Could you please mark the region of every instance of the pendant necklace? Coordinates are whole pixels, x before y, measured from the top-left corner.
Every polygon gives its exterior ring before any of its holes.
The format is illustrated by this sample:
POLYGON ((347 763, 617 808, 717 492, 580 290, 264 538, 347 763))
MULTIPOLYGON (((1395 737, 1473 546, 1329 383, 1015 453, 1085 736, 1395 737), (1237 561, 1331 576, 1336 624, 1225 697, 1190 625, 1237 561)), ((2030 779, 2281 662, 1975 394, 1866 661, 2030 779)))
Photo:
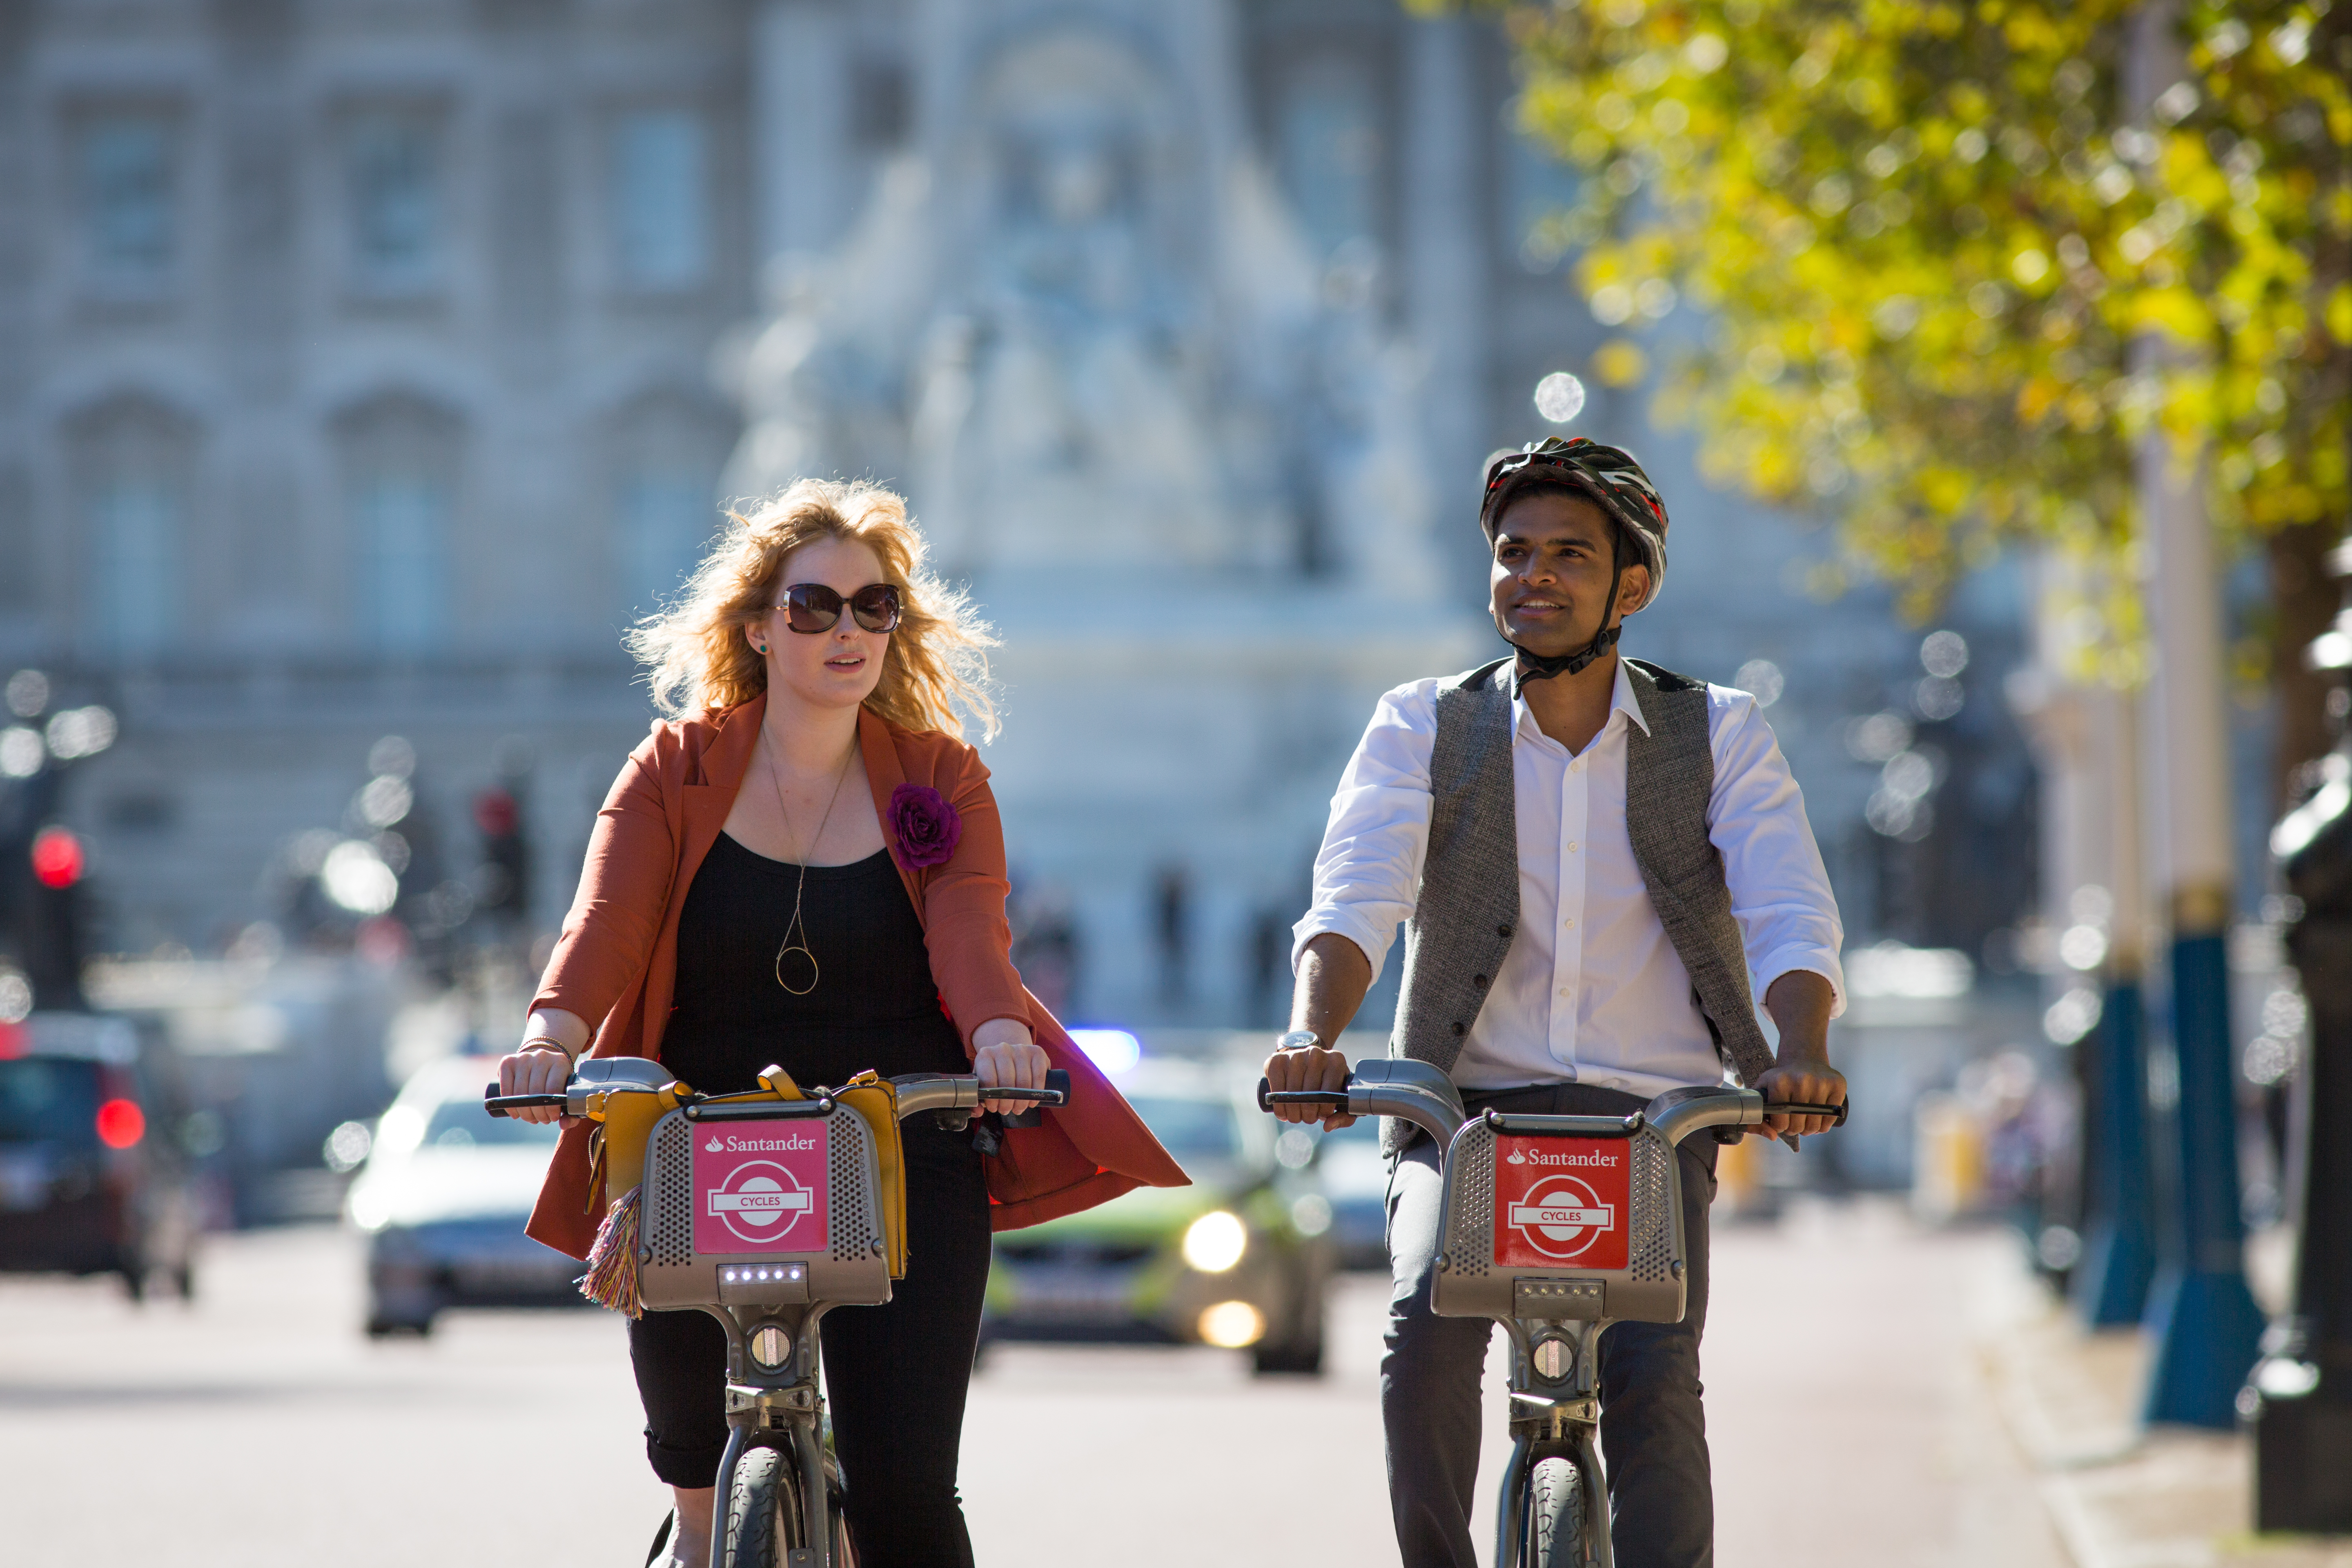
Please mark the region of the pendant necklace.
MULTIPOLYGON (((829 820, 841 788, 858 753, 854 743, 835 783, 816 837, 802 858, 793 910, 774 961, 774 972, 777 984, 789 994, 798 996, 809 994, 817 987, 821 974, 818 960, 808 945, 802 910, 802 895, 804 891, 808 856, 813 855, 829 820), (784 978, 783 968, 787 956, 796 952, 807 961, 811 973, 807 986, 795 988, 784 978)), ((789 840, 790 821, 785 806, 779 763, 772 742, 768 758, 780 813, 789 840)))

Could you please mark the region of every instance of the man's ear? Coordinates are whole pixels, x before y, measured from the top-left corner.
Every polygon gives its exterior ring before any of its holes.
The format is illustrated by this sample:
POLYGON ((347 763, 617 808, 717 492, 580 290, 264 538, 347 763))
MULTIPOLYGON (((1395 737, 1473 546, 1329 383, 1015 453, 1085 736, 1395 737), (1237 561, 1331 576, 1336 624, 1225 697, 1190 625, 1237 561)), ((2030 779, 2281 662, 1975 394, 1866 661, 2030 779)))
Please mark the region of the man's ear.
POLYGON ((1632 615, 1645 607, 1654 595, 1652 576, 1646 565, 1633 564, 1623 569, 1619 585, 1618 606, 1621 616, 1632 615))

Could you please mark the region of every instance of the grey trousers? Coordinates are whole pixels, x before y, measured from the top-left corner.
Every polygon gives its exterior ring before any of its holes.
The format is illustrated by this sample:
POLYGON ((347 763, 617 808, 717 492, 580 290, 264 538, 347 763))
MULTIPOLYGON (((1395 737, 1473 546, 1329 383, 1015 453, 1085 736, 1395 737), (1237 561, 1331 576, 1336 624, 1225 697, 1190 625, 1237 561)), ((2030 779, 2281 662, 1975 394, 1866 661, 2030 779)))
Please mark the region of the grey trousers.
MULTIPOLYGON (((1436 1316, 1431 1309, 1433 1263, 1440 1246, 1441 1185, 1436 1146, 1424 1136, 1395 1162, 1388 1189, 1387 1211, 1393 1287, 1382 1364, 1381 1397, 1393 1517, 1404 1568, 1476 1568, 1468 1524, 1481 1450, 1481 1376, 1494 1325, 1490 1320, 1436 1316)), ((1678 1325, 1620 1322, 1604 1332, 1600 1346, 1601 1442, 1612 1516, 1612 1542, 1618 1568, 1711 1568, 1713 1536, 1711 1477, 1698 1367, 1708 1283, 1707 1210, 1714 1194, 1715 1142, 1703 1132, 1679 1146, 1688 1268, 1685 1318, 1678 1325)), ((1488 1108, 1527 1113, 1624 1115, 1645 1103, 1634 1096, 1602 1088, 1561 1084, 1465 1096, 1473 1114, 1488 1108)))

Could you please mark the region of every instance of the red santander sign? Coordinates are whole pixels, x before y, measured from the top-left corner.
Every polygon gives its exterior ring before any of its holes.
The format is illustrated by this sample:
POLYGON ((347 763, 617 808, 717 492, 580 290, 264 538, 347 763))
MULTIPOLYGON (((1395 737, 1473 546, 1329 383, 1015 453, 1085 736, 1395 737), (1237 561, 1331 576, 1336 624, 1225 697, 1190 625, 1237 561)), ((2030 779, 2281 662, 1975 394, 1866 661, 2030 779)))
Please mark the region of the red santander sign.
POLYGON ((1589 1139, 1501 1134, 1495 1141, 1495 1263, 1512 1269, 1576 1268, 1607 1272, 1628 1267, 1631 1143, 1623 1139, 1589 1139))

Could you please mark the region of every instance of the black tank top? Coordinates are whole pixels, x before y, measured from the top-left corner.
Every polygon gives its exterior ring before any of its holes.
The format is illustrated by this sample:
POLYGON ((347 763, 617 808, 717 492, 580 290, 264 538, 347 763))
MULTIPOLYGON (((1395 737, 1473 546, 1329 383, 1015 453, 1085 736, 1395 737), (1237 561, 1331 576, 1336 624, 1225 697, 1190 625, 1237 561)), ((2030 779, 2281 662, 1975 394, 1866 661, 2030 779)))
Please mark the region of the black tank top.
MULTIPOLYGON (((867 1068, 887 1076, 921 1071, 970 1071, 957 1030, 942 1012, 919 921, 887 849, 849 866, 809 867, 801 907, 806 943, 820 966, 817 984, 806 995, 793 995, 776 981, 776 955, 791 922, 801 867, 759 856, 722 832, 694 876, 680 916, 675 1006, 665 1032, 661 1059, 682 1081, 705 1093, 756 1089, 758 1073, 771 1063, 782 1066, 802 1087, 837 1086, 867 1068)), ((785 973, 796 984, 806 984, 805 961, 794 954, 785 973)))

